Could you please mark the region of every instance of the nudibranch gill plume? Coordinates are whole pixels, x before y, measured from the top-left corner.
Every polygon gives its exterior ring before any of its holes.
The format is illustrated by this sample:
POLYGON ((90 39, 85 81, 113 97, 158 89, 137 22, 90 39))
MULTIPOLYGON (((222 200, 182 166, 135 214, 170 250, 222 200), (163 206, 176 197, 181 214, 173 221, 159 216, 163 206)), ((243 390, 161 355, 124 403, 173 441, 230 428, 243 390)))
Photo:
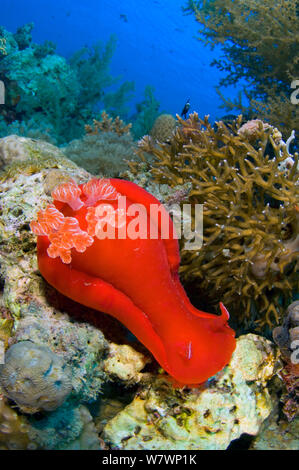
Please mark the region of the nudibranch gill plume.
POLYGON ((79 186, 73 181, 58 186, 52 193, 53 203, 39 212, 36 221, 30 222, 31 230, 38 236, 37 251, 39 270, 46 281, 61 293, 81 304, 116 317, 148 348, 164 370, 180 384, 195 385, 202 383, 219 371, 228 363, 235 348, 235 334, 228 324, 229 313, 221 303, 221 316, 199 311, 191 304, 179 279, 178 270, 180 262, 179 247, 172 220, 163 205, 152 195, 134 183, 119 179, 93 179, 79 186), (166 239, 162 237, 161 219, 166 220, 169 235, 166 239), (150 209, 155 206, 162 216, 154 221, 150 209), (143 237, 136 229, 136 225, 143 227, 143 237), (136 220, 136 207, 142 207, 138 213, 136 220), (156 236, 151 236, 156 231, 156 236))

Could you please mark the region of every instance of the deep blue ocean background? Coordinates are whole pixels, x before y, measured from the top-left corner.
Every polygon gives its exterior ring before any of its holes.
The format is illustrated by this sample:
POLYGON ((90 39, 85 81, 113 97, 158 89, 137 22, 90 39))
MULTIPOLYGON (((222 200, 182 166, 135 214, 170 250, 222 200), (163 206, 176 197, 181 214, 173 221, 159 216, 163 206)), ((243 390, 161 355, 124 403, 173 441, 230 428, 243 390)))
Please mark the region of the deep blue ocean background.
MULTIPOLYGON (((0 25, 14 33, 21 25, 34 21, 33 42, 42 43, 47 40, 53 41, 57 46, 56 52, 68 58, 78 49, 86 45, 90 46, 99 40, 107 41, 112 33, 118 36, 118 45, 111 64, 111 75, 121 75, 123 80, 135 81, 135 90, 134 99, 131 103, 132 111, 136 102, 142 100, 145 86, 150 84, 155 90, 155 96, 161 105, 159 111, 173 114, 180 113, 187 99, 191 100, 191 112, 196 111, 202 116, 209 113, 212 120, 218 119, 226 113, 220 107, 221 101, 215 89, 222 75, 220 71, 210 65, 211 61, 221 55, 220 50, 216 48, 212 51, 197 39, 199 26, 192 15, 184 15, 182 11, 185 0, 90 0, 86 2, 79 0, 1 0, 0 25)), ((226 97, 235 97, 239 89, 233 87, 225 90, 226 97)))

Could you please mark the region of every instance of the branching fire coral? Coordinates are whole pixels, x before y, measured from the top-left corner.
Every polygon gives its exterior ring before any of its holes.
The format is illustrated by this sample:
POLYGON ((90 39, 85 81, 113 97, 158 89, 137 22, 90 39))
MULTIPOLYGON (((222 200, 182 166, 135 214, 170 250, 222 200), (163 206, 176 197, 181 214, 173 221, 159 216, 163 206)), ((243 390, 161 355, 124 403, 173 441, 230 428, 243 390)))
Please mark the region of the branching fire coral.
MULTIPOLYGON (((298 63, 299 19, 298 2, 294 0, 278 0, 274 2, 270 0, 217 0, 197 1, 189 0, 184 10, 188 12, 195 12, 197 22, 202 26, 200 34, 210 46, 220 45, 224 54, 219 60, 215 60, 211 63, 227 74, 220 82, 220 86, 235 84, 241 79, 246 79, 248 84, 244 90, 250 102, 250 107, 246 110, 252 115, 257 114, 264 119, 269 117, 272 124, 279 127, 287 134, 299 124, 298 106, 290 104, 291 82, 298 78, 298 63), (287 122, 285 118, 288 111, 290 115, 287 122)), ((242 105, 240 101, 233 102, 225 100, 225 107, 231 109, 235 108, 242 112, 242 105)))
POLYGON ((251 121, 241 126, 242 115, 229 127, 222 122, 211 125, 206 117, 202 121, 195 112, 186 122, 178 117, 179 125, 175 133, 168 143, 158 144, 146 135, 139 143, 140 153, 147 152, 154 156, 151 172, 157 182, 175 186, 190 183, 192 187, 188 201, 193 204, 203 204, 203 248, 195 251, 182 250, 182 260, 181 275, 185 281, 194 281, 207 299, 217 303, 221 298, 231 312, 237 314, 239 320, 251 324, 255 321, 260 327, 277 323, 283 311, 283 305, 290 301, 293 292, 298 286, 297 266, 299 249, 298 174, 298 155, 291 156, 277 129, 258 120, 251 121), (288 158, 293 162, 286 170, 283 164, 288 158))

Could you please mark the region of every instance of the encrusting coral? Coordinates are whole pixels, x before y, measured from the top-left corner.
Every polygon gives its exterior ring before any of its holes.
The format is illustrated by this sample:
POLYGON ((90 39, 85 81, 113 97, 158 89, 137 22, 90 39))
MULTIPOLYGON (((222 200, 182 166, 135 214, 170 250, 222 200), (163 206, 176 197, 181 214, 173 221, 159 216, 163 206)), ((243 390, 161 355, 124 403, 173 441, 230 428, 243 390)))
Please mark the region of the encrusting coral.
MULTIPOLYGON (((144 152, 151 154, 155 159, 148 167, 156 182, 165 183, 173 187, 190 183, 192 187, 187 201, 193 205, 203 203, 203 245, 201 249, 186 251, 182 245, 182 263, 180 274, 185 281, 193 281, 207 299, 214 303, 221 298, 231 313, 235 312, 244 326, 244 318, 249 325, 255 321, 261 326, 277 324, 298 285, 297 267, 299 246, 298 179, 298 154, 291 156, 287 145, 283 142, 280 132, 275 128, 258 120, 241 126, 242 115, 229 127, 220 121, 213 127, 206 116, 202 121, 195 112, 186 122, 178 117, 179 125, 175 133, 168 143, 156 145, 147 135, 139 143, 139 152, 142 158, 144 152), (287 160, 293 162, 287 169, 279 167, 287 160)), ((131 170, 137 174, 136 164, 130 163, 131 170)))
POLYGON ((241 97, 234 102, 224 98, 224 107, 228 109, 235 109, 250 116, 257 115, 263 119, 267 119, 274 125, 280 128, 287 137, 293 129, 299 128, 299 108, 290 102, 291 88, 292 81, 298 79, 298 65, 299 17, 297 0, 278 0, 274 2, 270 0, 216 0, 198 1, 188 0, 184 12, 195 13, 196 19, 201 26, 200 34, 203 38, 204 42, 212 47, 219 44, 224 54, 218 59, 213 60, 212 64, 227 74, 220 82, 220 87, 235 84, 244 79, 248 81, 244 89, 244 93, 249 100, 249 105, 243 105, 241 97))

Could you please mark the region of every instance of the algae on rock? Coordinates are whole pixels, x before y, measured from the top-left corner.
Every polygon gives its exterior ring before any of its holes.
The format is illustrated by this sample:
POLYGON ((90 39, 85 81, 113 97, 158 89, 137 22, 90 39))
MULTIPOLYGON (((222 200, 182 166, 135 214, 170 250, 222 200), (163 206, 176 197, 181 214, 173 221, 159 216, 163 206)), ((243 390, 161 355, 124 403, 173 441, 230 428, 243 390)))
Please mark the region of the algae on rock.
POLYGON ((101 359, 107 349, 107 343, 101 331, 88 323, 75 323, 50 300, 49 287, 43 280, 37 270, 36 248, 36 239, 29 229, 29 224, 39 210, 50 201, 49 189, 62 178, 72 178, 81 183, 89 179, 90 175, 65 158, 56 147, 44 142, 36 142, 31 139, 13 136, 0 140, 0 152, 6 165, 1 175, 0 253, 3 288, 2 305, 9 313, 14 321, 14 326, 11 330, 12 337, 6 341, 11 344, 29 340, 39 346, 45 346, 62 356, 66 364, 71 367, 73 394, 80 400, 95 399, 100 392, 105 378, 101 359))
POLYGON ((280 366, 278 356, 271 342, 257 335, 248 334, 240 337, 237 341, 237 347, 228 366, 209 380, 206 386, 198 389, 174 389, 171 384, 161 377, 157 377, 153 380, 151 385, 140 390, 130 404, 107 423, 104 429, 104 439, 110 443, 112 448, 130 450, 134 449, 155 450, 201 450, 205 449, 214 450, 226 449, 232 440, 236 439, 244 433, 252 435, 258 434, 261 424, 269 415, 273 406, 271 397, 267 387, 270 380, 280 366))

